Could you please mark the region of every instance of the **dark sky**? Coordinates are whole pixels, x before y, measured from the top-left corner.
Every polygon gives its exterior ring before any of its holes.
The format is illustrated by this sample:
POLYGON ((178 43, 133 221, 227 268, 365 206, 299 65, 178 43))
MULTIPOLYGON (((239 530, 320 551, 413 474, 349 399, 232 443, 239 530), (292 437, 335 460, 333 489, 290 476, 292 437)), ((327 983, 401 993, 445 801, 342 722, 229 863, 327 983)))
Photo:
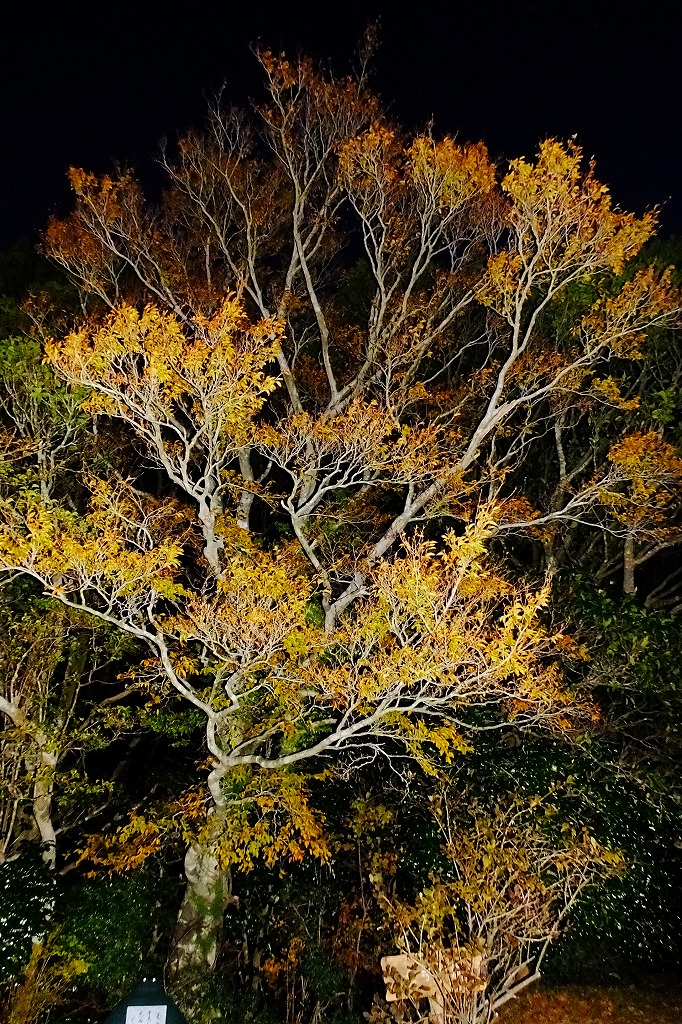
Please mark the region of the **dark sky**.
POLYGON ((343 71, 365 24, 380 15, 382 45, 376 60, 376 84, 393 113, 410 127, 421 127, 433 114, 437 133, 459 133, 461 139, 483 139, 497 159, 532 153, 540 138, 577 136, 622 207, 642 212, 648 205, 663 204, 663 232, 682 233, 682 93, 679 68, 682 61, 682 13, 667 16, 663 0, 478 0, 412 0, 401 14, 397 3, 319 3, 189 0, 179 9, 170 2, 45 3, 45 9, 26 0, 2 16, 0 55, 0 247, 22 238, 35 241, 50 211, 69 203, 64 171, 72 163, 102 173, 117 163, 136 165, 148 174, 159 139, 201 122, 206 96, 226 80, 230 97, 239 102, 258 94, 258 74, 248 43, 259 40, 270 46, 331 58, 343 71))

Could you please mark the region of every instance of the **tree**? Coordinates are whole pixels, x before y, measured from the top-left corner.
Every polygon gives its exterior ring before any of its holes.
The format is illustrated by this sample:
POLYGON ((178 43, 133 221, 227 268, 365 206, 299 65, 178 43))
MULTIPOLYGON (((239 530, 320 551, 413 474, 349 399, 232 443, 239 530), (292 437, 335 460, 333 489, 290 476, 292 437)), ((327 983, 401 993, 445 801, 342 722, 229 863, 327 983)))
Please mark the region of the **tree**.
POLYGON ((338 80, 303 59, 294 63, 262 53, 268 96, 254 125, 240 113, 212 109, 209 134, 181 139, 177 158, 162 157, 170 185, 158 210, 150 209, 130 171, 115 179, 72 170, 76 210, 48 227, 45 247, 81 289, 85 320, 74 332, 45 346, 57 374, 88 396, 83 408, 94 418, 118 424, 132 453, 125 473, 83 478, 91 497, 74 510, 29 488, 3 506, 0 561, 4 570, 28 574, 67 607, 88 612, 146 644, 153 659, 143 672, 164 693, 170 688, 204 717, 210 764, 205 802, 186 818, 188 888, 172 966, 177 975, 200 973, 215 963, 220 922, 229 894, 226 867, 264 857, 329 856, 322 821, 311 805, 306 773, 345 771, 370 758, 398 765, 407 754, 427 771, 466 750, 476 728, 505 720, 563 730, 595 713, 587 697, 561 684, 559 661, 581 652, 542 621, 550 584, 516 582, 486 555, 486 540, 515 530, 539 529, 596 508, 611 480, 592 480, 542 515, 513 491, 546 428, 553 401, 576 402, 613 357, 635 357, 647 327, 673 322, 678 306, 670 275, 645 266, 625 282, 620 272, 654 230, 655 217, 621 213, 575 144, 544 141, 535 162, 515 160, 500 181, 484 147, 426 134, 408 140, 384 117, 363 76, 338 80), (571 286, 590 287, 592 299, 560 337, 551 333, 551 314, 571 286))
MULTIPOLYGON (((410 903, 392 892, 381 872, 372 875, 375 897, 385 910, 408 967, 407 979, 391 978, 391 964, 400 964, 401 957, 387 959, 387 990, 418 1003, 419 988, 412 979, 424 972, 432 999, 432 1014, 446 1024, 489 1024, 499 1008, 539 978, 543 958, 560 925, 598 872, 606 876, 623 867, 620 855, 601 846, 588 832, 564 820, 549 822, 559 813, 555 794, 535 795, 528 801, 512 796, 490 809, 474 801, 467 807, 458 806, 458 799, 442 793, 430 800, 444 840, 441 870, 432 874, 428 883, 410 903)), ((373 1020, 390 1020, 392 1015, 376 1006, 373 1020)))
POLYGON ((69 640, 68 617, 62 609, 40 616, 27 614, 17 622, 3 609, 3 637, 0 658, 0 707, 8 727, 2 729, 0 806, 2 810, 2 833, 0 849, 0 864, 17 856, 23 841, 38 834, 45 863, 53 870, 56 864, 57 835, 53 815, 53 794, 58 760, 68 742, 66 736, 76 701, 87 650, 75 639, 69 640), (54 678, 66 654, 66 663, 63 684, 55 683, 54 678))
MULTIPOLYGON (((599 580, 621 584, 625 594, 638 594, 648 607, 674 607, 679 599, 680 572, 676 552, 679 545, 680 473, 679 434, 675 427, 679 372, 676 331, 655 328, 648 332, 634 358, 612 360, 608 375, 589 378, 578 401, 572 395, 554 395, 549 411, 546 441, 536 453, 542 467, 531 483, 522 486, 536 508, 536 542, 548 565, 594 572, 599 580), (576 495, 571 514, 565 515, 560 530, 552 525, 553 513, 564 506, 569 495, 576 495), (596 505, 590 502, 590 484, 601 494, 596 505), (550 528, 542 529, 543 520, 550 528)), ((585 309, 594 298, 593 288, 583 282, 571 287, 550 317, 550 327, 561 338, 569 334, 578 310, 585 309)), ((626 268, 621 284, 651 261, 660 266, 678 257, 675 245, 653 242, 626 268)), ((673 269, 672 280, 679 285, 679 270, 673 269)))
MULTIPOLYGON (((119 632, 98 628, 90 616, 73 615, 59 603, 41 598, 25 579, 7 582, 0 598, 0 737, 0 865, 25 855, 27 846, 38 844, 44 862, 51 871, 56 870, 58 836, 74 829, 76 823, 108 805, 107 782, 89 780, 83 762, 87 751, 105 747, 136 723, 139 713, 125 721, 120 707, 132 693, 114 680, 103 682, 103 675, 122 665, 132 646, 119 632)), ((88 418, 80 409, 85 394, 66 386, 43 360, 41 342, 31 334, 31 320, 21 308, 21 295, 31 284, 48 286, 63 298, 63 289, 44 281, 45 267, 30 266, 34 278, 23 280, 24 254, 20 251, 17 260, 18 282, 12 282, 11 261, 0 260, 1 280, 11 284, 10 294, 0 297, 4 325, 16 333, 0 340, 0 492, 10 505, 25 489, 39 493, 43 502, 62 501, 74 508, 78 500, 78 481, 94 454, 88 418)))
POLYGON ((87 820, 104 815, 113 800, 113 780, 122 774, 126 758, 125 748, 109 771, 113 778, 91 778, 85 763, 89 751, 103 751, 138 728, 146 709, 133 707, 136 691, 115 678, 108 683, 103 680, 137 653, 126 636, 100 627, 89 617, 72 613, 60 603, 36 598, 24 584, 5 589, 0 607, 0 702, 2 747, 0 753, 0 865, 26 854, 26 848, 34 843, 39 848, 44 864, 53 872, 57 867, 59 847, 66 837, 79 836, 87 820))
MULTIPOLYGON (((226 282, 241 286, 251 316, 286 321, 285 342, 275 352, 287 393, 290 422, 280 443, 238 449, 239 472, 245 483, 238 518, 246 527, 257 479, 279 464, 293 479, 289 511, 294 527, 307 525, 342 477, 326 449, 300 447, 304 413, 327 422, 375 401, 397 429, 428 423, 440 438, 423 437, 433 452, 433 465, 404 479, 409 497, 385 542, 377 531, 370 559, 382 557, 400 531, 438 499, 462 492, 461 474, 473 475, 482 493, 510 495, 523 477, 526 456, 544 434, 553 409, 581 409, 587 392, 604 404, 623 404, 616 383, 601 375, 610 359, 638 357, 645 327, 670 321, 677 304, 668 273, 644 266, 627 282, 616 276, 654 230, 654 214, 638 219, 618 211, 591 167, 585 174, 579 147, 544 142, 536 164, 515 160, 499 185, 485 148, 422 136, 410 141, 384 119, 365 79, 335 81, 304 59, 296 64, 262 53, 269 94, 255 124, 238 112, 212 108, 209 133, 182 138, 177 159, 162 156, 170 184, 160 210, 149 210, 130 171, 117 180, 71 171, 77 206, 69 219, 50 223, 46 249, 85 292, 112 306, 124 295, 153 299, 183 319, 215 310, 226 282), (350 303, 332 283, 349 269, 341 241, 364 253, 350 303), (573 305, 558 331, 555 312, 577 288, 588 300, 573 305)), ((586 516, 601 494, 593 478, 574 494, 560 444, 556 452, 561 483, 542 521, 550 523, 586 516)), ((331 619, 362 587, 345 573, 327 611, 331 619)), ((381 482, 381 467, 357 468, 359 488, 381 482)))
POLYGON ((87 610, 149 644, 167 680, 186 701, 203 712, 212 766, 208 779, 212 813, 202 816, 186 864, 190 888, 180 922, 190 938, 178 947, 178 970, 212 962, 226 896, 223 868, 232 863, 247 865, 254 855, 300 857, 305 850, 325 860, 328 854, 321 823, 309 807, 305 777, 290 772, 291 765, 343 751, 356 753, 344 767, 402 745, 428 772, 436 750, 446 761, 466 748, 467 710, 479 706, 502 705, 521 720, 568 726, 571 717, 591 710, 561 688, 555 659, 571 650, 567 637, 548 634, 538 619, 549 595, 546 587, 535 593, 511 585, 482 562, 485 529, 478 521, 460 537, 448 534, 441 552, 425 541, 405 541, 403 557, 376 567, 368 594, 330 635, 305 620, 314 585, 291 545, 271 554, 237 536, 228 550, 216 587, 205 593, 214 575, 207 560, 205 574, 191 591, 181 579, 179 546, 167 537, 174 518, 186 533, 186 522, 165 506, 157 515, 135 516, 130 491, 119 486, 113 494, 99 485, 90 515, 79 518, 29 502, 5 528, 4 558, 39 580, 66 606, 87 610), (212 928, 212 945, 198 939, 212 928), (248 811, 257 809, 265 820, 259 824, 248 811))

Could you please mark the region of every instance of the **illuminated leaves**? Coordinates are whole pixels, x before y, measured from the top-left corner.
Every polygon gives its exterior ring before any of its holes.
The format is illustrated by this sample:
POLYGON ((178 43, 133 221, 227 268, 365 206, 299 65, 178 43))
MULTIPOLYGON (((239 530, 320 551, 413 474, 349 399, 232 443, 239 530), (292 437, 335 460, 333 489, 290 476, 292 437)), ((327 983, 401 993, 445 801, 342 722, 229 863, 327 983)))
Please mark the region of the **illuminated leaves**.
POLYGON ((324 830, 325 816, 311 807, 309 783, 303 776, 293 773, 235 768, 224 783, 226 793, 225 808, 219 816, 207 813, 207 799, 196 790, 185 793, 177 801, 152 807, 146 815, 132 813, 127 823, 109 835, 92 835, 80 853, 80 860, 113 873, 131 872, 162 850, 164 844, 179 839, 184 843, 198 844, 215 856, 223 867, 233 866, 244 872, 250 872, 260 859, 270 868, 280 861, 300 862, 307 854, 325 864, 331 856, 324 830))
POLYGON ((502 317, 509 322, 513 322, 518 309, 519 301, 519 290, 522 284, 523 268, 523 259, 520 254, 503 250, 491 256, 488 261, 487 273, 478 290, 477 297, 481 303, 493 309, 502 317))
POLYGON ((601 267, 620 273, 626 261, 636 254, 653 232, 656 222, 655 214, 649 213, 640 219, 614 209, 608 188, 596 180, 593 163, 584 174, 582 149, 573 142, 564 145, 550 138, 541 144, 535 165, 522 158, 510 161, 510 169, 500 185, 510 199, 509 218, 518 235, 521 257, 526 267, 532 259, 547 274, 565 274, 576 268, 586 270, 601 267))
POLYGON ((622 357, 632 359, 642 359, 646 328, 653 323, 674 323, 679 312, 679 292, 672 285, 672 268, 662 272, 657 271, 653 266, 639 271, 629 280, 625 282, 617 294, 600 298, 573 331, 590 350, 605 347, 622 357))
POLYGON ((392 186, 397 186, 399 181, 397 166, 400 149, 399 143, 394 132, 380 123, 375 123, 365 132, 346 142, 341 150, 339 168, 347 186, 351 188, 358 197, 370 197, 373 191, 377 192, 376 202, 380 197, 387 198, 392 186))
POLYGON ((652 431, 646 434, 636 433, 628 436, 611 447, 609 454, 611 462, 622 469, 632 479, 643 485, 647 482, 660 484, 679 481, 682 477, 682 460, 674 448, 658 434, 652 431))
POLYGON ((609 459, 616 472, 609 488, 603 488, 602 500, 609 508, 613 516, 631 530, 638 530, 663 538, 672 526, 672 513, 679 508, 682 497, 682 461, 676 449, 655 432, 651 431, 646 434, 637 433, 629 434, 612 446, 609 452, 609 459))
POLYGON ((304 412, 280 420, 277 426, 265 425, 255 428, 253 445, 265 457, 285 469, 292 478, 290 506, 303 505, 308 513, 331 491, 340 488, 349 489, 370 481, 374 483, 426 480, 443 468, 442 432, 437 425, 400 425, 392 411, 383 409, 377 401, 368 402, 357 399, 347 405, 340 414, 332 418, 316 417, 304 412))
POLYGON ((280 860, 300 862, 307 854, 326 864, 331 855, 324 829, 325 816, 311 807, 309 785, 303 776, 289 772, 236 771, 228 785, 238 790, 238 797, 227 811, 223 831, 218 840, 217 856, 224 865, 235 865, 242 871, 251 871, 257 858, 261 858, 271 867, 280 860))
MULTIPOLYGON (((509 199, 507 215, 511 232, 510 245, 490 256, 486 273, 476 291, 480 301, 493 309, 514 328, 515 344, 521 351, 530 341, 526 319, 533 325, 538 310, 571 281, 589 281, 591 276, 608 270, 617 275, 653 233, 657 219, 652 212, 639 219, 613 208, 608 189, 595 179, 593 163, 584 174, 582 150, 572 142, 565 146, 554 139, 541 144, 536 164, 522 159, 513 160, 500 186, 509 199)), ((605 347, 623 357, 638 358, 645 328, 678 308, 679 302, 670 285, 670 273, 659 274, 647 267, 621 286, 617 293, 602 297, 574 330, 592 354, 605 347)))
POLYGON ((123 306, 112 313, 100 329, 77 332, 47 346, 47 356, 67 379, 91 389, 93 393, 85 407, 92 413, 106 413, 129 421, 154 443, 157 430, 164 426, 181 441, 198 433, 199 448, 218 441, 225 445, 238 445, 252 417, 260 410, 265 396, 273 391, 277 381, 263 370, 274 357, 281 328, 275 321, 249 325, 239 300, 228 296, 212 317, 197 316, 191 335, 175 316, 148 305, 141 314, 132 306, 123 306))
POLYGON ((295 663, 315 648, 314 631, 305 623, 305 610, 312 594, 312 584, 307 578, 293 575, 286 556, 272 557, 254 548, 249 551, 234 554, 218 579, 217 592, 212 596, 193 595, 185 604, 182 615, 166 621, 165 626, 187 641, 197 640, 209 650, 218 661, 222 671, 252 672, 278 664, 295 663))
POLYGON ((638 395, 631 398, 626 398, 622 393, 618 383, 614 378, 609 376, 604 378, 594 378, 591 382, 590 389, 597 396, 599 400, 621 409, 625 412, 632 412, 638 409, 640 404, 640 399, 638 395))
POLYGON ((448 137, 438 142, 427 136, 421 136, 415 140, 409 151, 412 179, 416 187, 423 192, 425 202, 433 201, 440 209, 450 212, 463 208, 474 198, 491 191, 495 184, 495 169, 489 158, 486 147, 482 143, 460 145, 448 137))
MULTIPOLYGON (((623 871, 622 854, 603 846, 586 830, 556 820, 560 814, 555 792, 525 800, 512 796, 487 808, 474 799, 467 806, 446 788, 430 800, 430 810, 440 827, 443 840, 441 868, 409 903, 395 893, 395 883, 381 871, 370 874, 374 895, 394 936, 395 945, 414 959, 414 976, 420 969, 431 979, 432 991, 450 1021, 461 1023, 483 1019, 509 999, 518 984, 519 990, 538 977, 531 972, 550 942, 558 935, 558 925, 584 889, 595 881, 623 871)), ((397 997, 417 1003, 421 993, 404 982, 397 997)))
POLYGON ((180 321, 177 316, 148 304, 141 313, 131 305, 120 306, 111 313, 103 326, 91 325, 47 346, 47 353, 56 369, 69 381, 89 389, 90 395, 84 406, 92 415, 104 414, 127 423, 171 481, 199 505, 199 518, 205 543, 204 554, 213 571, 218 573, 220 541, 216 532, 216 521, 222 506, 221 494, 227 483, 224 472, 250 438, 253 420, 279 381, 264 370, 278 353, 281 323, 268 319, 253 325, 247 319, 240 299, 228 295, 210 317, 197 313, 192 321, 180 321))
POLYGON ((122 527, 127 521, 115 497, 102 483, 96 489, 90 514, 79 520, 75 515, 44 503, 29 491, 2 506, 0 521, 0 565, 22 570, 40 580, 55 597, 63 598, 91 589, 94 598, 99 589, 105 601, 144 600, 152 594, 172 599, 184 592, 176 573, 179 564, 180 548, 173 540, 164 539, 155 544, 149 533, 132 539, 122 527))
MULTIPOLYGON (((397 133, 380 123, 375 123, 368 130, 345 143, 340 152, 340 173, 355 202, 362 205, 366 215, 374 208, 375 216, 383 206, 392 212, 391 203, 405 203, 403 214, 418 212, 437 236, 449 219, 467 209, 474 200, 490 192, 495 185, 495 172, 484 144, 460 145, 448 136, 440 142, 427 135, 420 136, 404 149, 397 133), (434 217, 436 213, 440 214, 440 222, 434 217)), ((396 237, 401 225, 395 224, 396 237)))
POLYGON ((158 823, 138 814, 131 814, 128 823, 111 835, 90 837, 85 847, 80 852, 80 861, 87 861, 100 867, 105 867, 114 872, 125 872, 137 869, 151 856, 159 852, 162 845, 162 830, 158 823))

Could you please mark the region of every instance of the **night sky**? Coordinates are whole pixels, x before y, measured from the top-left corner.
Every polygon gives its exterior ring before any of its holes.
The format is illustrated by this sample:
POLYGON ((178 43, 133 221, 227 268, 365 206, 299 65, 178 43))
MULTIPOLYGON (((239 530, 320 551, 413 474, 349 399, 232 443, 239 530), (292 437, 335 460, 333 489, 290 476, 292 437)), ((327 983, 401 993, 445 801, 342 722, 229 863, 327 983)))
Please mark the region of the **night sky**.
POLYGON ((641 213, 648 206, 661 203, 663 233, 682 233, 682 99, 679 70, 682 59, 682 13, 666 16, 662 0, 612 2, 556 0, 472 0, 437 3, 414 0, 399 14, 397 4, 272 3, 190 0, 181 7, 142 0, 135 5, 124 2, 103 4, 49 3, 44 9, 26 1, 4 16, 0 60, 2 153, 0 157, 0 246, 4 248, 18 240, 36 241, 50 211, 69 207, 65 172, 70 163, 100 173, 130 163, 151 181, 158 141, 202 122, 208 96, 226 80, 228 95, 238 103, 258 96, 259 76, 248 43, 260 41, 272 48, 327 57, 343 72, 366 23, 380 16, 382 44, 376 60, 375 84, 395 117, 416 130, 433 115, 436 133, 457 133, 462 140, 484 140, 497 160, 533 153, 540 138, 577 136, 621 206, 641 213))

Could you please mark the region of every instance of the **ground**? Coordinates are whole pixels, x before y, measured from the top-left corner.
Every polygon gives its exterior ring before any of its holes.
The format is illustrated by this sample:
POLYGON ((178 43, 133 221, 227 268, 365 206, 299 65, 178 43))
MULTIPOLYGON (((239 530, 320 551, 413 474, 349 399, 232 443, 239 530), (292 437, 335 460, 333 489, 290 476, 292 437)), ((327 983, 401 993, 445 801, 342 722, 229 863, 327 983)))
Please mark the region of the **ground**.
POLYGON ((610 988, 592 988, 585 986, 557 988, 539 988, 524 994, 500 1012, 499 1024, 682 1024, 682 987, 655 983, 642 988, 626 985, 610 988))

